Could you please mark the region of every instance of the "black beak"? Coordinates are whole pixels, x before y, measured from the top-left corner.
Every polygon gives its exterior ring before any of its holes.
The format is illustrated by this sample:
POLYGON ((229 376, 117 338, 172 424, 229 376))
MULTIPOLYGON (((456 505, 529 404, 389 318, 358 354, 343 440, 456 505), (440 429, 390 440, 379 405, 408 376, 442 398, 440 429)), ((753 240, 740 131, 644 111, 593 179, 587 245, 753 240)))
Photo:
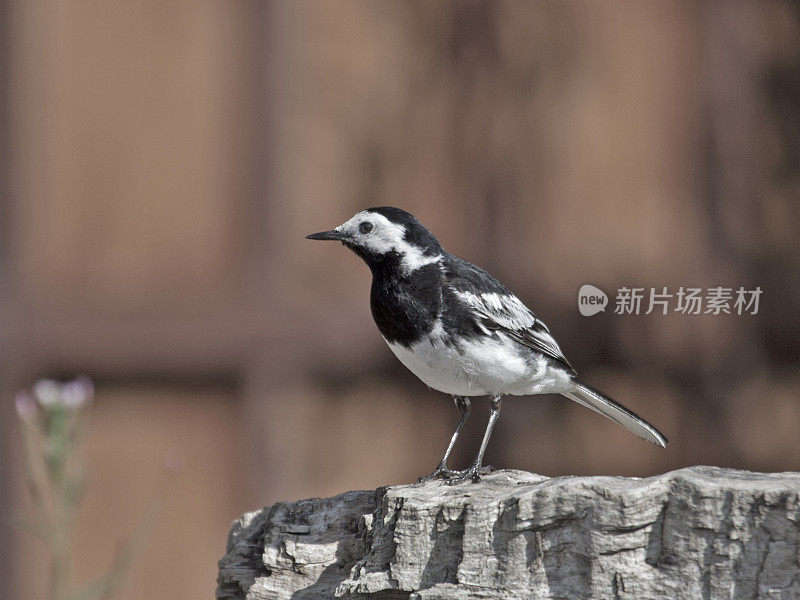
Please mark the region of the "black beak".
POLYGON ((311 234, 305 237, 307 239, 316 240, 320 240, 341 241, 345 239, 345 235, 341 232, 334 230, 328 230, 330 231, 325 231, 311 234))

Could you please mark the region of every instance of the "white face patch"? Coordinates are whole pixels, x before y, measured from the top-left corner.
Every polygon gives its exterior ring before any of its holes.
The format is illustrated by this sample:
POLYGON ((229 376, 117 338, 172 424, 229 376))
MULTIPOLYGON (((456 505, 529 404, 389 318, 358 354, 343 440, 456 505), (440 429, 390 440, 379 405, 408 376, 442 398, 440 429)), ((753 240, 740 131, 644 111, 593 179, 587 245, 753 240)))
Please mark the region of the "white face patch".
POLYGON ((397 252, 401 258, 401 267, 405 274, 412 272, 425 265, 440 261, 443 255, 428 256, 424 254, 422 249, 409 243, 404 238, 406 229, 401 225, 394 223, 380 214, 367 211, 362 211, 343 224, 336 228, 335 231, 345 233, 352 239, 353 243, 377 254, 385 254, 391 251, 397 252), (372 225, 372 229, 367 232, 362 231, 362 223, 368 223, 372 225))

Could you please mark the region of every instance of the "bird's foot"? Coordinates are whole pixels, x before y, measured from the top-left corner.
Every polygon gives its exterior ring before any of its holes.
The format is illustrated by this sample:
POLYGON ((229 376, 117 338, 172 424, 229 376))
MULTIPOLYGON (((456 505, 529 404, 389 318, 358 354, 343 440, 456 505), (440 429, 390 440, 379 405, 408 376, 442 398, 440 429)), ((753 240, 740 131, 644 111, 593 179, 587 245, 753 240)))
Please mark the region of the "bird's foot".
POLYGON ((482 475, 486 475, 494 471, 496 469, 491 466, 486 466, 482 467, 477 463, 473 463, 469 468, 461 471, 456 471, 450 476, 446 478, 446 483, 449 485, 454 485, 469 480, 477 484, 480 480, 482 475))
POLYGON ((423 483, 438 479, 443 479, 447 480, 453 477, 459 477, 464 471, 452 470, 447 468, 445 464, 440 464, 431 474, 418 477, 418 483, 423 483))

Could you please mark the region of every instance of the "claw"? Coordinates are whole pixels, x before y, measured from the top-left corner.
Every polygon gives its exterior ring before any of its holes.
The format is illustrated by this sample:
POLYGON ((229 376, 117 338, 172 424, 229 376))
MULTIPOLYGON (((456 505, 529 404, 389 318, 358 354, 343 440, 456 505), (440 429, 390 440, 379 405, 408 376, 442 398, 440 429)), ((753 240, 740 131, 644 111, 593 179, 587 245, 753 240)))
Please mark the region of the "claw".
POLYGON ((437 479, 448 479, 454 476, 457 476, 463 472, 449 469, 445 467, 439 466, 435 471, 428 475, 418 477, 418 483, 423 483, 437 479))
POLYGON ((443 479, 447 485, 454 485, 465 481, 468 479, 475 483, 479 482, 482 475, 486 475, 497 470, 492 466, 480 466, 474 462, 469 468, 462 470, 452 470, 440 464, 431 474, 419 477, 416 483, 424 483, 438 479, 443 479))
POLYGON ((476 483, 480 481, 479 469, 477 465, 472 465, 471 467, 446 480, 447 485, 454 485, 470 480, 474 483, 476 483))
POLYGON ((476 484, 481 480, 481 476, 488 474, 494 471, 494 467, 490 466, 481 467, 477 463, 473 463, 469 468, 462 471, 453 472, 452 476, 447 478, 446 481, 447 485, 454 485, 469 480, 476 484))

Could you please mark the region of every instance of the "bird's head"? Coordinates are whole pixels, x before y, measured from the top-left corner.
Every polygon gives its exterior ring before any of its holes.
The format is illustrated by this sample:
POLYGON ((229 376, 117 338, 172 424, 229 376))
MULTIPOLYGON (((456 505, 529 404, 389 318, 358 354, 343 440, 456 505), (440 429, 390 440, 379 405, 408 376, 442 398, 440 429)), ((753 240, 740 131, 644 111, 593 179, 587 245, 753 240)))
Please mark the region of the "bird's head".
POLYGON ((398 208, 388 207, 377 207, 362 211, 341 225, 331 230, 308 235, 306 239, 339 241, 360 256, 371 268, 394 261, 404 273, 410 273, 422 266, 439 261, 444 252, 436 238, 411 214, 398 208))

